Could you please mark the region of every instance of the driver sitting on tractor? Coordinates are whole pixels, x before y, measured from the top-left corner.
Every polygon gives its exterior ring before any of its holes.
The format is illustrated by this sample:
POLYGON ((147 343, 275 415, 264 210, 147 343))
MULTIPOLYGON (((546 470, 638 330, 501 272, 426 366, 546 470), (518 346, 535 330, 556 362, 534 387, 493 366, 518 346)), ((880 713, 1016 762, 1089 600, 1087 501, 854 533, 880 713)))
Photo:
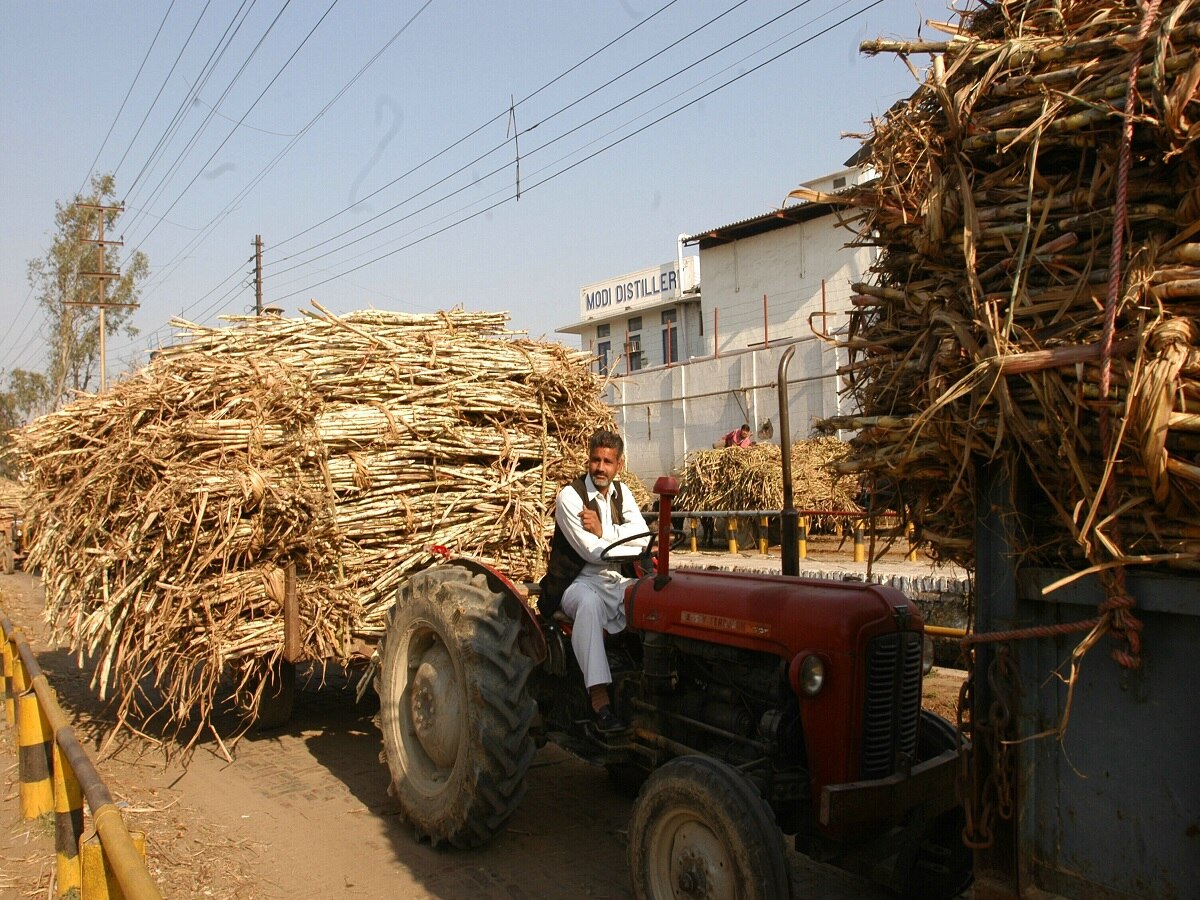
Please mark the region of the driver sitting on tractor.
POLYGON ((632 579, 621 573, 621 561, 637 557, 647 545, 649 529, 628 487, 615 479, 624 466, 624 441, 618 434, 601 428, 590 435, 587 473, 561 489, 555 503, 555 527, 539 610, 547 618, 560 608, 573 620, 571 643, 589 693, 597 730, 607 733, 621 730, 625 727, 612 708, 608 687, 612 679, 604 643, 604 632, 616 634, 625 628, 624 593, 632 579), (600 557, 612 543, 641 534, 643 539, 631 541, 600 557))

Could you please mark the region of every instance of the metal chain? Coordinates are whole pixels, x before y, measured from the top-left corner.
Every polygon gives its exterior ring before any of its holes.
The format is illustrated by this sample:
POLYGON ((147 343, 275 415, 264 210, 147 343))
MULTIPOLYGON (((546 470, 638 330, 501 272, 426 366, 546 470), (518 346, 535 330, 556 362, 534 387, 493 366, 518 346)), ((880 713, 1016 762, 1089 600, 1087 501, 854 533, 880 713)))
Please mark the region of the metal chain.
POLYGON ((975 667, 975 647, 967 656, 968 674, 960 691, 958 718, 960 764, 958 786, 965 817, 963 840, 968 849, 989 849, 994 844, 994 824, 996 816, 1010 822, 1014 809, 1014 762, 1010 743, 1012 724, 1011 700, 1016 695, 1018 677, 1009 646, 1000 643, 986 675, 993 699, 983 721, 968 720, 967 711, 972 709, 977 673, 975 667), (990 760, 987 777, 980 780, 978 755, 986 755, 990 760))

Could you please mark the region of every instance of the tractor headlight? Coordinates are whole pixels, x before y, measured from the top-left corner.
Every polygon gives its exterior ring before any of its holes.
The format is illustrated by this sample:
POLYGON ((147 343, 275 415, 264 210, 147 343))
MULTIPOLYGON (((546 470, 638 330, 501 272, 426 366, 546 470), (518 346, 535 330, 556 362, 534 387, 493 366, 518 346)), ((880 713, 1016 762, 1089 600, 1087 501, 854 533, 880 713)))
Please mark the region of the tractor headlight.
POLYGON ((825 679, 825 665, 822 659, 816 654, 810 654, 804 658, 800 668, 798 683, 799 690, 802 695, 809 698, 815 697, 822 689, 825 679))

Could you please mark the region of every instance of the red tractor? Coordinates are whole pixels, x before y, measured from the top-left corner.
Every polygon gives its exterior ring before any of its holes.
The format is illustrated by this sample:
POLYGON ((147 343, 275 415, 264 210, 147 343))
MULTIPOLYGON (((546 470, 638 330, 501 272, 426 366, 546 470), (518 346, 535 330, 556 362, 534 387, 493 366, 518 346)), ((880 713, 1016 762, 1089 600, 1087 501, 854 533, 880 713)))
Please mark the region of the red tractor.
POLYGON ((386 757, 403 814, 434 846, 479 847, 499 831, 520 800, 535 749, 549 740, 606 767, 617 786, 640 786, 629 832, 629 863, 637 897, 789 897, 790 889, 783 834, 793 835, 796 848, 810 857, 867 875, 909 897, 952 898, 971 881, 971 854, 961 843, 962 812, 956 799, 957 732, 947 721, 921 709, 923 624, 919 611, 900 592, 880 585, 800 579, 794 557, 779 576, 670 569, 672 479, 664 477, 654 487, 660 499, 657 560, 626 592, 627 630, 608 641, 615 704, 629 729, 609 736, 596 732, 566 623, 539 615, 532 590, 477 562, 460 558, 416 574, 399 589, 376 680, 386 757))

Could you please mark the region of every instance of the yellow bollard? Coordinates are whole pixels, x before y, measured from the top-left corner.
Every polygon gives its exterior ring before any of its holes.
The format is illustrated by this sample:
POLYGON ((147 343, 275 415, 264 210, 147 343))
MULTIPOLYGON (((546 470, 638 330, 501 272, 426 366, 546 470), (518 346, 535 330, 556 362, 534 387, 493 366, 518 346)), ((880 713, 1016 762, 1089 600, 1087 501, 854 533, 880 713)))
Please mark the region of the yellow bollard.
MULTIPOLYGON (((105 854, 98 834, 94 831, 80 841, 81 897, 91 900, 119 900, 125 896, 117 880, 116 875, 105 854)), ((144 861, 145 857, 145 836, 144 832, 130 831, 129 834, 136 852, 144 861)))
POLYGON ((769 546, 768 529, 768 518, 764 516, 760 518, 759 525, 760 528, 758 540, 758 548, 760 555, 767 556, 769 546))
POLYGON ((910 522, 906 524, 906 534, 909 544, 909 551, 906 558, 909 562, 917 562, 917 548, 915 538, 915 528, 914 523, 910 522))
POLYGON ((690 552, 695 553, 698 551, 697 529, 698 525, 698 519, 694 518, 687 518, 687 522, 690 534, 689 545, 690 552))
POLYGON ((2 660, 3 671, 4 709, 5 720, 10 727, 15 724, 15 709, 13 677, 13 646, 9 640, 0 635, 0 656, 2 660))
POLYGON ((728 549, 731 554, 739 553, 736 533, 737 531, 737 520, 733 517, 727 518, 728 538, 728 549))
POLYGON ((75 774, 56 741, 53 746, 53 776, 56 842, 56 896, 63 897, 74 891, 78 897, 82 885, 79 855, 79 841, 83 834, 83 800, 81 787, 75 774))
POLYGON ((28 689, 17 698, 18 765, 19 771, 19 805, 22 818, 31 820, 54 811, 54 799, 51 781, 51 749, 53 737, 49 724, 34 692, 28 689))
POLYGON ((809 521, 807 516, 800 516, 798 519, 798 547, 800 559, 806 559, 808 552, 808 523, 809 521))
POLYGON ((864 527, 864 522, 861 518, 854 521, 854 562, 864 562, 866 558, 864 527))

